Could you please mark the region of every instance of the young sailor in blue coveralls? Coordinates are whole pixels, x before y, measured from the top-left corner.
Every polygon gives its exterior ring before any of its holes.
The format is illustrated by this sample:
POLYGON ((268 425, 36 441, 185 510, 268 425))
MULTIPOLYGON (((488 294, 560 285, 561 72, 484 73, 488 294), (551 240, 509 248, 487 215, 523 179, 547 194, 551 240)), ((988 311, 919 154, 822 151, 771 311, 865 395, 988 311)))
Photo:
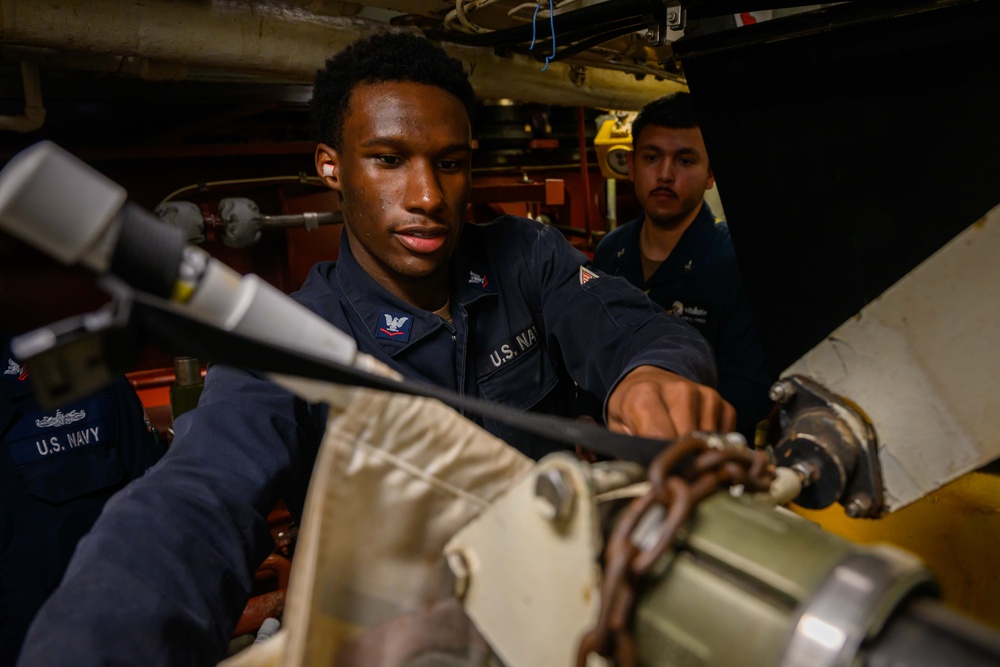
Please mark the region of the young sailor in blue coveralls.
MULTIPOLYGON (((525 219, 503 218, 489 225, 463 225, 471 184, 471 111, 475 96, 460 63, 414 34, 389 34, 361 40, 338 54, 318 73, 311 107, 319 142, 315 154, 316 171, 340 197, 345 228, 339 261, 316 264, 295 299, 354 337, 361 349, 404 375, 524 410, 561 412, 571 405, 577 386, 606 405, 607 425, 617 431, 665 438, 695 430, 732 429, 735 413, 714 389, 715 369, 710 347, 691 325, 664 313, 625 280, 601 275, 552 228, 525 219)), ((299 514, 324 425, 325 407, 306 403, 260 376, 230 367, 213 366, 198 408, 177 420, 172 448, 157 467, 110 504, 75 556, 62 586, 44 607, 28 638, 25 663, 80 667, 89 664, 210 665, 220 659, 249 592, 255 567, 273 548, 265 517, 280 496, 299 514)), ((533 457, 551 449, 486 419, 482 426, 533 457)))
POLYGON ((638 217, 608 234, 600 243, 594 255, 595 267, 609 274, 623 277, 647 293, 651 300, 693 325, 706 337, 717 357, 719 394, 737 410, 737 428, 751 439, 755 424, 766 416, 771 404, 768 393, 773 378, 766 365, 763 352, 743 288, 743 282, 727 223, 717 220, 702 196, 715 184, 691 95, 678 93, 649 102, 637 116, 632 126, 633 150, 629 153, 628 172, 643 211, 638 217))

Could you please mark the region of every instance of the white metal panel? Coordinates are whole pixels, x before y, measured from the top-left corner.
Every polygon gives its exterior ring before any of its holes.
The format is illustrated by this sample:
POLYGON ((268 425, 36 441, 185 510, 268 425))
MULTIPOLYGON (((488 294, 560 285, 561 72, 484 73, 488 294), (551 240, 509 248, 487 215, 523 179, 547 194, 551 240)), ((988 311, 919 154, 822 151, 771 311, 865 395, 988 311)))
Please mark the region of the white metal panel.
POLYGON ((967 472, 1000 457, 1000 205, 938 251, 786 370, 786 374, 805 374, 857 404, 869 416, 877 432, 889 511, 897 510, 967 472))
MULTIPOLYGON (((554 453, 541 460, 529 475, 514 485, 486 511, 456 534, 445 547, 446 554, 459 554, 467 564, 469 579, 463 605, 477 627, 505 664, 520 667, 560 667, 575 664, 577 648, 583 636, 596 623, 600 601, 600 570, 596 562, 599 546, 598 523, 587 467, 568 453, 554 453), (534 491, 536 480, 541 473, 550 469, 562 470, 574 495, 573 510, 565 522, 557 523, 539 511, 539 501, 534 491)), ((587 666, 606 664, 596 655, 587 666)))

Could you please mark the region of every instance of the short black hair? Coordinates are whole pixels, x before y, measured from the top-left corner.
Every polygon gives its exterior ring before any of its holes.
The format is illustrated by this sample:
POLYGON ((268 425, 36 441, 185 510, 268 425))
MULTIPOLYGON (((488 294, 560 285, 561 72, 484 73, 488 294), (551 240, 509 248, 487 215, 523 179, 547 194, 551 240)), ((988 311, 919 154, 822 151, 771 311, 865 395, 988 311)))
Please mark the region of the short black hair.
POLYGON ((644 105, 634 120, 631 131, 633 142, 637 140, 642 130, 648 125, 653 125, 670 128, 687 129, 700 127, 696 110, 690 94, 685 92, 677 92, 653 100, 644 105))
POLYGON ((311 120, 315 139, 337 150, 342 148, 342 126, 352 92, 358 84, 406 81, 436 86, 454 95, 464 104, 471 120, 475 105, 475 94, 460 61, 452 57, 423 37, 412 33, 392 32, 376 35, 356 41, 326 61, 325 68, 317 71, 310 104, 311 120))

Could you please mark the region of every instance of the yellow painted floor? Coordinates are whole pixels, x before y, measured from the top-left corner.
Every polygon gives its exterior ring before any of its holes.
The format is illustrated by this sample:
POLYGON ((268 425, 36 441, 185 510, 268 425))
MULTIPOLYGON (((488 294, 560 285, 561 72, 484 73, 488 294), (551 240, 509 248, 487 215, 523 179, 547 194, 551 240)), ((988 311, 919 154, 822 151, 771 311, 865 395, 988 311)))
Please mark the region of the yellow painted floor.
POLYGON ((922 558, 939 582, 943 601, 952 607, 1000 631, 1000 467, 995 463, 986 468, 966 475, 914 503, 878 520, 850 519, 839 505, 816 512, 792 506, 793 510, 823 526, 826 530, 857 543, 889 543, 912 552, 922 558))

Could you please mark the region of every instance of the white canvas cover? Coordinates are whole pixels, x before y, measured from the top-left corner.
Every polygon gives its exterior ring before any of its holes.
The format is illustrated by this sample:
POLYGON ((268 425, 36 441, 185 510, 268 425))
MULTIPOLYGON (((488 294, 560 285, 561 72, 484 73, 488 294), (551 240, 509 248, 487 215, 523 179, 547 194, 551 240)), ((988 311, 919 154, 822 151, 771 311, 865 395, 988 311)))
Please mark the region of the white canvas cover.
POLYGON ((464 657, 453 664, 475 664, 487 651, 452 596, 452 579, 441 553, 446 542, 532 467, 532 461, 439 401, 291 378, 275 379, 310 401, 325 401, 331 406, 326 432, 313 472, 291 574, 282 628, 276 636, 222 662, 225 667, 301 666, 347 664, 384 665, 399 664, 412 656, 411 643, 430 642, 464 657), (456 645, 465 643, 469 649, 463 653, 456 645))

